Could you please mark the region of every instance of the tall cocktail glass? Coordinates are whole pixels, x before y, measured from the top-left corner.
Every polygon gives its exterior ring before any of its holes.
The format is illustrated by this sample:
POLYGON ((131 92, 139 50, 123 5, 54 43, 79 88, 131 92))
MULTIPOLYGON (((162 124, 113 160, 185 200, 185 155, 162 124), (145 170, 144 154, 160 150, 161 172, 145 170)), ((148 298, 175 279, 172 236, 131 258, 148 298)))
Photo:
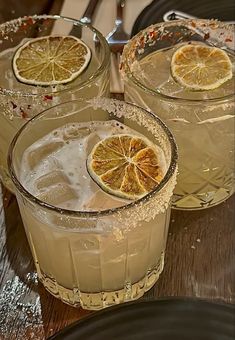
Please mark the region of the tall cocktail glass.
POLYGON ((33 118, 18 132, 11 145, 9 155, 9 168, 12 179, 16 187, 16 194, 21 214, 39 278, 47 290, 56 297, 73 306, 81 305, 84 309, 99 309, 139 298, 154 285, 163 269, 164 263, 164 256, 170 216, 170 202, 176 180, 177 166, 177 152, 174 140, 169 130, 160 119, 143 109, 132 104, 103 98, 98 98, 87 101, 72 101, 50 108, 33 118), (165 162, 165 174, 160 184, 142 198, 130 201, 117 200, 115 196, 107 194, 94 183, 87 171, 86 162, 90 150, 97 141, 97 133, 90 132, 97 126, 102 130, 103 135, 111 132, 110 127, 124 131, 129 128, 137 134, 143 135, 161 148, 165 162), (52 132, 53 140, 48 143, 40 139, 52 132), (62 158, 60 148, 67 148, 62 158), (30 173, 23 165, 27 163, 30 168, 30 173), (58 137, 62 131, 64 140, 58 137), (86 145, 82 142, 86 139, 86 145), (64 156, 66 161, 62 162, 64 156))
POLYGON ((234 26, 211 20, 179 20, 170 22, 160 23, 150 26, 131 39, 124 49, 121 67, 125 85, 125 99, 155 112, 166 124, 174 134, 179 150, 179 175, 172 203, 174 208, 191 210, 206 208, 220 203, 233 194, 234 190, 234 131, 235 127, 234 120, 234 104, 235 100, 234 77, 214 90, 200 91, 194 91, 186 89, 175 81, 171 73, 171 58, 176 49, 185 44, 198 44, 222 48, 234 64, 234 26))
POLYGON ((99 32, 90 25, 86 25, 78 21, 58 16, 40 15, 42 16, 36 16, 20 18, 0 25, 0 66, 1 70, 0 77, 0 176, 4 184, 11 190, 13 189, 7 169, 7 151, 10 143, 18 129, 28 120, 36 114, 40 112, 45 108, 70 100, 81 98, 91 98, 94 96, 108 96, 109 92, 109 49, 105 39, 99 32), (52 86, 36 86, 22 83, 15 77, 12 66, 13 57, 17 49, 24 43, 30 39, 39 37, 50 36, 67 36, 69 35, 79 38, 91 49, 91 59, 89 64, 85 70, 74 80, 70 83, 52 86))

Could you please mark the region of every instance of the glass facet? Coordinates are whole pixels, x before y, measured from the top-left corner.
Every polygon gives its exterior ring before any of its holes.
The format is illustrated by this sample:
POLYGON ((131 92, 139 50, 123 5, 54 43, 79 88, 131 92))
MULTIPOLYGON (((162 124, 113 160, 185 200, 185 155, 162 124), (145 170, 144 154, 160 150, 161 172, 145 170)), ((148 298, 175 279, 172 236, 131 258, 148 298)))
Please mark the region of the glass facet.
POLYGON ((234 65, 234 27, 214 20, 178 20, 150 26, 131 39, 124 49, 121 67, 125 85, 125 99, 154 112, 162 119, 174 134, 179 150, 179 174, 172 203, 174 208, 191 210, 207 208, 220 203, 233 194, 234 190, 234 131, 235 127, 234 120, 234 77, 214 90, 204 91, 194 91, 183 88, 173 78, 170 67, 172 54, 180 46, 184 44, 199 44, 224 49, 234 65))

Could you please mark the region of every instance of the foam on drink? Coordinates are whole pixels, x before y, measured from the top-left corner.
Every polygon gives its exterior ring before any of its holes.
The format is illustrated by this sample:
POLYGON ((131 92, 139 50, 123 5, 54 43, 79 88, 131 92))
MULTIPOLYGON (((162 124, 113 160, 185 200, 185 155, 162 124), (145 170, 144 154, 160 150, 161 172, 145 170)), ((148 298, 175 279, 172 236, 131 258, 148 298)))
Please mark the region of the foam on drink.
MULTIPOLYGON (((101 210, 118 207, 124 205, 129 201, 112 196, 104 192, 91 178, 87 170, 86 162, 89 155, 95 145, 100 141, 112 135, 121 134, 138 135, 143 137, 142 135, 128 127, 114 120, 110 121, 100 122, 99 121, 67 124, 60 128, 53 131, 27 148, 23 155, 21 169, 21 180, 27 190, 41 200, 53 205, 63 208, 74 210, 101 210)), ((156 146, 158 153, 159 163, 164 175, 166 171, 166 163, 163 152, 159 146, 156 146)))

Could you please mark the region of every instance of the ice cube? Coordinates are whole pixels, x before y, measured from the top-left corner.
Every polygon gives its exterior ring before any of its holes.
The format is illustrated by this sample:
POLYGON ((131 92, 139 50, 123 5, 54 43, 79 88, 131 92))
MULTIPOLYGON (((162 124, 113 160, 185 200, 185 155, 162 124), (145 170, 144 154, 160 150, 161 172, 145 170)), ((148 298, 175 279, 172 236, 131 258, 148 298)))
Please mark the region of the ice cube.
POLYGON ((73 139, 83 138, 91 133, 89 128, 82 128, 78 126, 74 125, 72 125, 67 127, 66 127, 63 133, 63 138, 65 141, 73 139))
POLYGON ((51 186, 45 191, 37 195, 37 199, 38 198, 43 201, 52 205, 59 206, 61 207, 61 205, 69 201, 73 200, 77 200, 78 197, 75 191, 66 183, 60 183, 54 186, 51 186))
POLYGON ((91 210, 95 211, 104 210, 108 209, 115 208, 122 206, 126 203, 125 201, 120 199, 116 199, 110 195, 105 193, 103 190, 100 189, 94 193, 90 199, 84 205, 84 209, 87 210, 91 210))
POLYGON ((68 179, 62 171, 58 170, 54 170, 52 171, 39 177, 35 182, 35 184, 38 189, 47 188, 53 185, 60 183, 69 183, 69 181, 68 179))
POLYGON ((88 136, 87 143, 86 152, 87 150, 87 154, 88 156, 91 152, 93 148, 101 139, 97 133, 94 132, 92 133, 88 136))
POLYGON ((96 220, 94 219, 78 219, 77 217, 69 216, 61 214, 61 216, 53 214, 50 218, 51 223, 56 226, 61 226, 65 228, 71 228, 69 229, 75 228, 73 229, 79 228, 80 230, 83 229, 92 229, 96 228, 96 220))
POLYGON ((52 153, 56 151, 64 145, 65 144, 61 141, 55 141, 45 144, 42 145, 35 149, 34 149, 28 153, 27 158, 28 164, 31 170, 32 169, 36 167, 40 162, 52 153))

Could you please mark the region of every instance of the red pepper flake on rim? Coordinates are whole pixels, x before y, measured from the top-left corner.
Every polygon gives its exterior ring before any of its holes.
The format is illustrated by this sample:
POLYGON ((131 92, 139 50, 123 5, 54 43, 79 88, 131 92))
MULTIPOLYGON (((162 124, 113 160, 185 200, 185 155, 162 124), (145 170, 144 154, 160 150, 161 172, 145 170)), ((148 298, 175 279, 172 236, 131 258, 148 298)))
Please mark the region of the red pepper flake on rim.
POLYGON ((27 119, 28 118, 28 114, 23 110, 24 109, 20 107, 20 110, 21 116, 23 119, 27 119))
POLYGON ((53 98, 53 96, 51 95, 45 95, 43 99, 45 101, 54 99, 53 98))
POLYGON ((208 40, 210 38, 210 34, 208 33, 207 32, 204 36, 204 40, 208 40))
POLYGON ((151 38, 155 38, 157 35, 156 31, 153 30, 149 32, 149 34, 151 38))

